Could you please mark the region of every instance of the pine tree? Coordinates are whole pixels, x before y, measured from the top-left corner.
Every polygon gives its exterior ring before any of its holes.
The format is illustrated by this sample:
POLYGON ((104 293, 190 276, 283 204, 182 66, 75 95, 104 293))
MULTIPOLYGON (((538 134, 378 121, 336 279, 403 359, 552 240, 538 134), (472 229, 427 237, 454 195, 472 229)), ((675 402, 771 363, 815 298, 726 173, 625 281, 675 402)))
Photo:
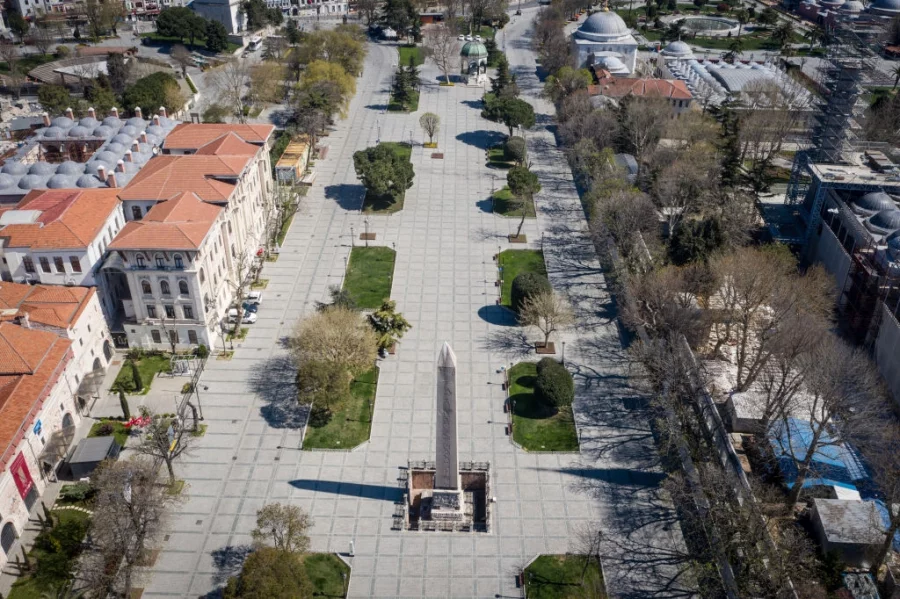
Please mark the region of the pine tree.
POLYGON ((515 83, 514 77, 510 73, 508 60, 502 53, 498 59, 497 68, 497 76, 491 80, 491 92, 498 97, 509 95, 518 95, 516 94, 510 94, 515 83))
POLYGON ((120 404, 123 414, 123 416, 126 421, 131 418, 129 405, 123 389, 119 387, 119 398, 120 404))
POLYGON ((131 366, 132 376, 136 394, 142 391, 144 386, 137 364, 133 361, 129 361, 131 366))
POLYGON ((415 91, 419 89, 420 84, 418 67, 416 66, 414 56, 409 56, 408 66, 406 70, 406 84, 410 89, 415 91))
POLYGON ((739 139, 740 122, 737 114, 731 106, 723 104, 716 115, 722 126, 722 141, 723 157, 721 167, 721 180, 723 187, 732 188, 739 185, 742 178, 739 139))

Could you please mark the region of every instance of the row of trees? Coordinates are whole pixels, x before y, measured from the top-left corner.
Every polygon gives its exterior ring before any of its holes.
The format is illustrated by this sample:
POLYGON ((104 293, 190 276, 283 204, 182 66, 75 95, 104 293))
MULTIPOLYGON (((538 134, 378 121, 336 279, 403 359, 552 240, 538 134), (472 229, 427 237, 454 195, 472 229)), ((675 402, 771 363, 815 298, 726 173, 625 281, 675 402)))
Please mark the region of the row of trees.
POLYGON ((196 41, 201 39, 205 40, 205 48, 212 52, 223 52, 227 47, 227 31, 222 23, 216 20, 208 20, 187 7, 173 7, 162 10, 156 20, 157 33, 162 36, 172 37, 182 41, 187 40, 192 50, 196 41))

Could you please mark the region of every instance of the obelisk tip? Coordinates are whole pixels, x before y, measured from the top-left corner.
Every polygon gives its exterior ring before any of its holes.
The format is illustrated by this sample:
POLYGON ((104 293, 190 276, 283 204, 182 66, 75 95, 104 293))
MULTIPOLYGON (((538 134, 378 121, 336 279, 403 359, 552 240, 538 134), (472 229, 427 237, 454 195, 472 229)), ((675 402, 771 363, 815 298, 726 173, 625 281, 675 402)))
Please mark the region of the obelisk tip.
POLYGON ((451 367, 456 368, 456 357, 449 344, 450 343, 444 342, 438 360, 438 367, 442 368, 451 367))

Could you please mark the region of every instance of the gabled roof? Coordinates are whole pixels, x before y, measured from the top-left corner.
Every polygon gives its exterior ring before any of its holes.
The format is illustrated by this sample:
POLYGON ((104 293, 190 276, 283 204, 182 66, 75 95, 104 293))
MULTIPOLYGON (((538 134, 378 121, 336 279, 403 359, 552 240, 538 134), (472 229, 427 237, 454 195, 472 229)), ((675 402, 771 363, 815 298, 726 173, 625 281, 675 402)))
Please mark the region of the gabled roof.
POLYGON ((225 134, 232 133, 244 141, 251 144, 263 144, 272 134, 275 128, 273 125, 253 124, 211 124, 183 123, 176 126, 167 137, 163 145, 164 149, 191 150, 197 150, 225 134))
POLYGON ((253 155, 236 156, 226 155, 162 155, 152 159, 134 177, 124 189, 119 190, 119 197, 123 200, 165 200, 185 191, 191 191, 205 201, 212 202, 227 202, 236 185, 228 181, 237 179, 253 155))
POLYGON ((108 247, 113 250, 198 250, 223 208, 204 202, 196 193, 182 192, 170 199, 157 204, 139 221, 131 221, 124 227, 108 247))
POLYGON ((253 156, 259 151, 259 147, 245 141, 231 131, 198 148, 195 155, 217 155, 222 156, 226 155, 235 156, 253 156))
POLYGON ((10 310, 8 314, 0 314, 0 320, 10 320, 26 312, 31 322, 65 329, 75 324, 95 293, 95 289, 86 287, 74 287, 50 285, 30 285, 6 282, 0 282, 0 310, 10 310))
POLYGON ((610 97, 619 98, 631 95, 642 97, 660 97, 678 100, 689 100, 693 98, 684 81, 676 79, 642 79, 614 78, 613 77, 601 79, 599 84, 589 86, 589 95, 604 95, 610 97))
POLYGON ((33 250, 72 249, 83 249, 88 247, 102 231, 103 227, 110 215, 116 208, 119 202, 116 188, 100 188, 80 190, 35 190, 28 193, 14 209, 3 211, 8 214, 16 209, 41 212, 34 223, 10 224, 0 228, 0 238, 6 238, 5 247, 29 247, 33 250))

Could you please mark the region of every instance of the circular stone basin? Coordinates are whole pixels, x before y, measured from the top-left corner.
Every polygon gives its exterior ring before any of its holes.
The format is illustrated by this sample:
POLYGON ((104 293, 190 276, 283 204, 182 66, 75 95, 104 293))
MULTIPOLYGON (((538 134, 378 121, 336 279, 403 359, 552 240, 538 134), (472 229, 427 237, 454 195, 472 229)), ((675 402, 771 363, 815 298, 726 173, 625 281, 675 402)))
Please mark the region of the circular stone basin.
POLYGON ((719 17, 698 16, 694 17, 690 16, 684 18, 680 21, 684 30, 697 35, 725 35, 730 31, 736 33, 739 23, 736 21, 719 17))

